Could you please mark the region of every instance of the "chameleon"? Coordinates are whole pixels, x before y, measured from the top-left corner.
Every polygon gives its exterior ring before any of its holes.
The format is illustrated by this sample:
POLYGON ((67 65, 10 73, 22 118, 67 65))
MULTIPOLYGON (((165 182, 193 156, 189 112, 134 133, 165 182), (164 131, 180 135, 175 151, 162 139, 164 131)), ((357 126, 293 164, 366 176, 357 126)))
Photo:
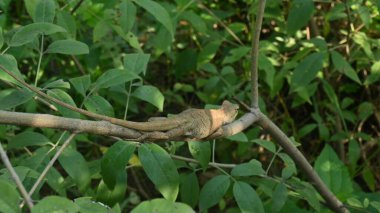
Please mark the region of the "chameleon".
POLYGON ((222 126, 231 122, 235 119, 238 113, 239 106, 230 102, 225 99, 219 109, 188 109, 176 115, 166 118, 152 118, 146 122, 136 122, 128 121, 125 126, 129 128, 146 132, 140 139, 148 138, 161 139, 165 139, 183 135, 189 140, 203 139, 210 135, 222 126))

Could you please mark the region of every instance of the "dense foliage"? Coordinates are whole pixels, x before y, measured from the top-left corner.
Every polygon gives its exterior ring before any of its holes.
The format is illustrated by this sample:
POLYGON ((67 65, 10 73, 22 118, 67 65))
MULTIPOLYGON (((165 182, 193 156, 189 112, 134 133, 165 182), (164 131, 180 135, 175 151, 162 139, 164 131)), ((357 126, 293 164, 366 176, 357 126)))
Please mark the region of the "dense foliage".
MULTIPOLYGON (((164 1, 142 0, 28 0, 20 1, 2 0, 0 4, 0 64, 50 96, 89 111, 129 120, 142 121, 153 116, 177 113, 189 107, 211 108, 227 99, 249 103, 251 96, 250 72, 251 64, 252 21, 257 9, 257 1, 178 0, 164 1)), ((379 166, 380 106, 380 30, 379 1, 358 0, 332 1, 293 0, 289 1, 267 0, 261 34, 259 57, 260 107, 297 145, 332 192, 354 212, 380 212, 380 170, 379 166)), ((147 212, 183 212, 204 211, 215 212, 304 212, 327 211, 324 202, 293 161, 271 138, 268 134, 253 126, 241 133, 227 138, 208 142, 186 142, 140 143, 89 134, 78 134, 63 152, 31 196, 36 205, 31 212, 49 212, 60 208, 66 212, 147 212)), ((0 125, 0 141, 28 193, 43 171, 70 134, 61 130, 4 125, 0 125)), ((57 105, 52 105, 25 88, 0 69, 0 109, 21 112, 54 114, 65 117, 85 119, 87 117, 57 105)), ((0 178, 0 212, 27 212, 25 205, 20 211, 21 196, 7 169, 1 163, 0 178)))

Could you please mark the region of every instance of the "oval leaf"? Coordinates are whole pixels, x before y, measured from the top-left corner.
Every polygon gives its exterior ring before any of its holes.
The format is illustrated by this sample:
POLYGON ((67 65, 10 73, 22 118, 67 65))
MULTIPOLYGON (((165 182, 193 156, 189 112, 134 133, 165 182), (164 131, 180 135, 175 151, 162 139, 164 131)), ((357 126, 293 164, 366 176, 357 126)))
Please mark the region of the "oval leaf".
POLYGON ((265 213, 261 199, 259 197, 254 189, 248 184, 244 182, 238 181, 234 183, 233 192, 236 201, 240 209, 243 213, 247 212, 258 213, 265 213))
POLYGON ((91 178, 89 169, 85 160, 82 154, 70 147, 66 148, 58 159, 60 163, 65 170, 74 181, 77 185, 80 191, 84 192, 90 184, 91 178))
POLYGON ((85 97, 86 95, 86 93, 90 86, 91 82, 91 80, 90 75, 83 75, 85 76, 76 77, 69 80, 72 85, 74 86, 75 90, 81 94, 81 95, 85 97))
POLYGON ((59 40, 54 42, 49 45, 46 51, 48 53, 57 53, 69 55, 74 55, 87 54, 89 53, 89 49, 87 45, 85 43, 74 40, 69 39, 67 40, 59 40))
MULTIPOLYGON (((15 60, 14 56, 7 54, 3 54, 5 55, 0 55, 0 65, 6 69, 11 72, 19 78, 22 79, 24 79, 20 72, 18 68, 16 58, 15 60)), ((22 85, 11 76, 1 69, 0 75, 0 79, 20 86, 23 87, 22 85)))
POLYGON ((183 203, 173 202, 168 200, 162 199, 154 199, 149 201, 145 201, 141 203, 135 208, 130 212, 133 213, 146 213, 150 212, 159 213, 193 213, 195 212, 192 208, 187 205, 183 203))
POLYGON ((308 56, 301 61, 295 69, 291 79, 291 90, 294 91, 301 87, 307 86, 315 77, 318 71, 322 69, 322 67, 324 59, 324 54, 321 52, 317 52, 319 53, 314 53, 308 56))
POLYGON ((10 139, 8 144, 8 148, 20 148, 28 146, 41 145, 43 145, 51 143, 51 142, 48 138, 41 134, 36 132, 28 131, 26 131, 19 134, 18 134, 10 139))
POLYGON ((72 201, 62 197, 54 196, 48 196, 41 200, 38 204, 33 207, 31 212, 34 213, 58 212, 73 213, 77 213, 79 209, 78 208, 72 201))
POLYGON ((114 111, 112 106, 107 100, 100 96, 96 95, 92 95, 85 100, 84 105, 86 108, 88 110, 95 113, 100 114, 106 115, 112 117, 114 117, 114 111))
POLYGON ((207 182, 201 190, 200 194, 199 203, 199 207, 201 211, 211 207, 219 202, 222 197, 224 196, 228 189, 230 185, 230 179, 228 176, 224 175, 220 175, 213 178, 207 182))
POLYGON ((131 143, 129 143, 125 141, 118 141, 118 142, 111 146, 102 158, 101 163, 101 172, 100 172, 104 181, 110 190, 114 189, 118 175, 122 172, 125 172, 125 168, 127 164, 135 149, 135 146, 131 143))
POLYGON ((173 161, 165 150, 159 146, 155 144, 142 144, 139 149, 138 152, 140 160, 145 172, 149 178, 155 185, 162 195, 168 200, 175 201, 177 197, 179 188, 179 175, 177 170, 173 161))
POLYGON ((185 203, 186 203, 192 207, 196 207, 195 206, 198 202, 200 188, 199 190, 199 184, 198 179, 194 171, 193 173, 186 174, 182 174, 180 177, 180 193, 181 201, 185 203))
POLYGON ((166 11, 164 7, 163 7, 158 3, 154 1, 150 0, 134 0, 134 2, 146 10, 154 17, 170 32, 171 36, 172 38, 174 34, 173 24, 168 12, 166 11))
POLYGON ((10 109, 25 103, 31 99, 32 99, 34 95, 35 94, 26 89, 19 90, 15 89, 12 89, 10 93, 9 90, 1 91, 0 92, 0 109, 10 109))
POLYGON ((94 87, 99 89, 102 88, 106 88, 120 84, 136 79, 137 79, 141 78, 137 75, 135 73, 124 70, 118 69, 110 69, 112 70, 108 70, 100 76, 97 80, 94 85, 94 87))
POLYGON ((52 23, 54 19, 55 15, 55 11, 56 7, 55 2, 54 0, 39 0, 36 6, 34 20, 34 22, 45 22, 52 23))
POLYGON ((195 141, 193 142, 188 142, 188 147, 191 154, 196 160, 198 160, 204 171, 207 168, 210 160, 211 154, 211 150, 210 143, 208 142, 199 142, 195 141))
MULTIPOLYGON (((47 92, 48 95, 52 97, 60 100, 75 107, 77 106, 71 97, 71 96, 62 90, 58 89, 52 89, 47 92)), ((81 117, 79 113, 66 108, 57 104, 54 104, 62 115, 66 117, 77 118, 81 117)))
POLYGON ((164 96, 162 94, 156 87, 152 86, 141 86, 137 88, 133 93, 134 96, 140 99, 150 103, 155 106, 160 110, 158 111, 163 111, 164 96))
POLYGON ((13 186, 8 182, 2 179, 0 179, 0 192, 1 190, 0 197, 0 208, 2 212, 17 213, 19 212, 19 207, 18 209, 19 201, 19 195, 15 187, 13 186))
POLYGON ((287 20, 287 30, 289 34, 293 34, 294 33, 299 29, 305 26, 309 21, 313 14, 314 8, 314 4, 312 0, 295 0, 291 2, 291 6, 287 20))
POLYGON ((321 178, 332 191, 336 195, 341 197, 344 196, 348 196, 352 193, 353 189, 352 183, 350 177, 347 167, 340 161, 337 155, 332 148, 328 145, 326 145, 317 159, 316 159, 314 167, 316 171, 321 178))
POLYGON ((264 175, 265 173, 265 171, 263 170, 261 162, 258 161, 254 159, 250 161, 250 162, 237 165, 238 166, 234 167, 231 173, 234 176, 247 176, 260 175, 264 175))
POLYGON ((48 35, 60 32, 65 32, 67 31, 63 28, 57 25, 49 23, 44 23, 40 22, 42 23, 35 23, 24 26, 19 29, 13 36, 10 43, 10 46, 19 46, 32 42, 37 36, 41 34, 48 35))

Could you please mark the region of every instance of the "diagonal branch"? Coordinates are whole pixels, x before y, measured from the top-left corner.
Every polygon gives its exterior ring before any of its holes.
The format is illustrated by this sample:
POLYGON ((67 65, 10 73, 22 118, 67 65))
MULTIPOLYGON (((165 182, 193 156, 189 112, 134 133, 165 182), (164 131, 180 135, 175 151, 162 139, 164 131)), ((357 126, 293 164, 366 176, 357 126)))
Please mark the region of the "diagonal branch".
POLYGON ((259 95, 258 90, 258 64, 259 44, 260 36, 263 17, 265 8, 265 4, 266 0, 260 0, 258 6, 255 24, 254 28, 252 25, 252 35, 255 37, 252 39, 251 60, 251 87, 252 85, 251 92, 252 104, 251 104, 253 108, 258 108, 258 99, 259 95))
POLYGON ((304 156, 295 146, 279 127, 272 122, 269 118, 262 114, 258 123, 264 130, 270 133, 270 134, 276 141, 284 150, 295 162, 297 166, 301 168, 307 176, 309 180, 320 194, 326 202, 330 209, 334 211, 334 212, 345 213, 349 212, 341 202, 330 190, 325 184, 314 170, 308 161, 304 156))
POLYGON ((26 202, 29 209, 31 210, 33 207, 34 206, 30 196, 28 194, 19 177, 12 166, 7 155, 0 142, 0 152, 1 158, 5 166, 8 170, 10 173, 12 178, 16 184, 23 197, 25 202, 26 202))

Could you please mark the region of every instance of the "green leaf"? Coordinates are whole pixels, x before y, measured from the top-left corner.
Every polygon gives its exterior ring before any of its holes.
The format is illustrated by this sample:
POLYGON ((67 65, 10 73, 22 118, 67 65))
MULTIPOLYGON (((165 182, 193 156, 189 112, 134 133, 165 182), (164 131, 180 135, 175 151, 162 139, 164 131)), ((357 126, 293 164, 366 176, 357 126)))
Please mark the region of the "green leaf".
POLYGON ((143 8, 148 12, 159 22, 168 30, 172 37, 167 39, 171 39, 174 35, 173 23, 169 14, 165 9, 164 7, 163 7, 158 3, 154 1, 150 0, 133 0, 133 2, 143 8))
POLYGON ((309 124, 308 124, 302 127, 299 131, 299 133, 298 133, 300 138, 301 138, 307 135, 313 131, 317 126, 317 124, 313 123, 309 124))
POLYGON ((101 203, 95 201, 90 197, 81 197, 75 199, 74 202, 79 208, 79 212, 82 213, 110 213, 110 211, 108 207, 101 203))
POLYGON ((318 200, 318 195, 312 185, 306 182, 302 182, 302 186, 301 190, 298 191, 303 198, 306 199, 306 200, 310 206, 316 210, 316 212, 320 212, 320 206, 321 206, 319 198, 318 200))
POLYGON ((158 190, 167 200, 175 201, 177 197, 179 188, 179 175, 177 170, 173 161, 165 150, 159 146, 155 144, 142 144, 138 150, 139 158, 143 167, 145 172, 149 178, 155 185, 158 190))
POLYGON ((198 160, 204 171, 207 169, 209 161, 210 161, 211 154, 211 150, 210 143, 208 142, 200 142, 194 141, 192 142, 188 142, 188 148, 192 156, 197 160, 198 160))
POLYGON ((65 185, 64 178, 54 167, 51 167, 47 173, 45 178, 46 180, 46 181, 51 188, 61 196, 65 197, 67 196, 66 191, 65 185))
POLYGON ((344 58, 342 55, 335 51, 332 51, 331 54, 331 58, 335 68, 336 69, 340 72, 342 73, 352 80, 360 84, 361 84, 361 82, 357 74, 353 68, 351 66, 344 58))
POLYGON ((199 201, 199 205, 200 211, 203 211, 213 206, 219 202, 225 194, 227 191, 230 185, 230 180, 229 176, 224 175, 220 175, 214 177, 205 184, 201 190, 200 195, 199 201))
POLYGON ((0 180, 0 192, 1 190, 0 197, 0 208, 2 212, 12 213, 16 213, 20 212, 18 207, 19 203, 19 196, 18 192, 15 187, 11 185, 8 181, 1 179, 0 180))
POLYGON ((4 42, 3 32, 2 27, 0 27, 0 50, 3 46, 4 42))
POLYGON ((60 163, 64 169, 74 181, 77 185, 80 191, 83 192, 89 187, 91 179, 89 168, 88 168, 86 160, 84 158, 81 153, 70 147, 69 147, 67 148, 66 148, 58 159, 60 163))
POLYGON ((44 145, 51 143, 52 143, 47 137, 42 134, 35 132, 33 132, 28 130, 23 132, 22 132, 11 138, 10 139, 8 144, 8 148, 20 148, 28 146, 32 146, 39 145, 39 146, 44 145))
POLYGON ((30 17, 34 19, 36 7, 37 3, 41 0, 26 0, 22 1, 24 2, 26 10, 30 17))
POLYGON ((298 30, 306 25, 309 21, 313 14, 314 10, 314 4, 312 0, 293 0, 291 3, 291 7, 288 15, 287 22, 287 30, 289 34, 293 34, 298 30))
POLYGON ((101 169, 100 173, 104 181, 110 190, 114 189, 119 173, 126 172, 125 168, 126 168, 127 164, 135 149, 135 145, 131 143, 124 141, 118 141, 117 143, 113 144, 103 156, 101 162, 101 169))
POLYGON ((271 61, 267 58, 270 58, 263 53, 259 53, 258 63, 259 63, 260 70, 263 70, 265 74, 265 81, 272 90, 274 86, 275 75, 276 71, 271 61))
POLYGON ((197 66, 199 67, 211 61, 214 57, 221 44, 221 41, 217 40, 216 40, 214 41, 213 41, 204 46, 200 53, 199 54, 197 60, 197 66))
POLYGON ((19 46, 32 42, 37 36, 42 34, 47 35, 49 35, 60 32, 66 32, 66 30, 60 26, 54 24, 48 23, 44 23, 40 22, 42 23, 35 23, 31 24, 21 27, 20 28, 13 36, 10 43, 10 46, 19 46))
POLYGON ((369 102, 363 102, 359 105, 358 109, 359 117, 359 119, 364 120, 365 120, 369 117, 374 113, 375 108, 373 104, 369 102))
POLYGON ((238 165, 232 169, 231 174, 234 176, 249 176, 260 175, 264 175, 265 173, 265 171, 263 170, 261 162, 258 161, 254 159, 253 159, 247 163, 243 163, 238 165))
POLYGON ((96 200, 106 204, 109 206, 113 206, 119 202, 125 200, 125 196, 127 188, 127 173, 125 172, 120 172, 122 173, 118 173, 115 186, 113 190, 109 189, 106 184, 102 181, 100 183, 97 190, 96 195, 96 200))
MULTIPOLYGON (((0 65, 6 69, 11 72, 15 75, 20 79, 24 79, 24 78, 21 74, 18 68, 16 58, 15 60, 14 56, 7 54, 3 54, 5 55, 0 55, 0 65)), ((0 70, 0 79, 20 86, 23 87, 20 83, 11 76, 1 69, 0 70)))
POLYGON ((328 145, 326 145, 319 156, 315 162, 314 168, 318 174, 324 182, 332 191, 336 195, 341 198, 347 198, 353 192, 353 188, 350 176, 349 175, 348 170, 345 166, 340 160, 332 148, 328 145))
POLYGON ((229 51, 229 55, 224 58, 222 64, 226 64, 233 63, 248 55, 251 49, 250 47, 242 46, 240 47, 239 47, 232 49, 229 51))
POLYGON ((122 0, 122 1, 119 6, 121 15, 120 16, 120 25, 122 28, 124 32, 129 32, 132 28, 135 22, 136 16, 136 8, 132 2, 130 1, 132 0, 122 0))
POLYGON ((191 11, 183 11, 180 16, 180 20, 181 19, 188 21, 198 32, 206 34, 207 32, 207 26, 204 20, 197 14, 191 11))
POLYGON ((146 85, 138 87, 135 91, 134 91, 132 95, 140 99, 150 103, 158 108, 161 113, 163 111, 164 97, 162 94, 156 87, 152 86, 144 86, 146 85))
POLYGON ((44 89, 53 88, 69 89, 70 89, 70 84, 62 79, 57 79, 59 80, 56 80, 45 85, 44 88, 44 89))
POLYGON ((273 142, 267 140, 255 139, 253 140, 251 140, 255 143, 263 147, 269 151, 273 153, 277 152, 276 151, 276 148, 273 142))
POLYGON ((151 212, 158 213, 195 213, 195 212, 192 208, 187 205, 183 203, 174 202, 160 198, 156 198, 156 199, 145 201, 141 203, 135 208, 130 212, 133 213, 147 213, 151 212))
POLYGON ((353 38, 354 42, 358 44, 364 51, 364 52, 370 59, 375 60, 374 54, 373 54, 370 42, 370 40, 364 32, 355 32, 353 38))
POLYGON ((356 170, 357 164, 358 166, 357 162, 360 158, 361 154, 361 148, 357 140, 356 139, 352 139, 349 141, 348 154, 350 168, 352 168, 352 171, 355 172, 356 170))
MULTIPOLYGON (((64 91, 59 89, 52 89, 47 91, 47 94, 52 97, 62 101, 75 107, 77 106, 71 97, 71 96, 64 91)), ((77 118, 81 117, 79 113, 66 108, 57 104, 54 104, 62 115, 66 117, 77 118)))
POLYGON ((67 199, 67 198, 55 196, 47 196, 40 201, 33 207, 31 212, 34 213, 40 213, 55 212, 64 213, 62 212, 69 213, 77 213, 79 209, 72 201, 67 199))
POLYGON ((106 99, 101 96, 96 95, 92 95, 85 99, 84 104, 85 107, 88 111, 93 112, 98 114, 102 114, 110 117, 114 117, 114 111, 113 107, 106 99))
POLYGON ((318 52, 310 55, 303 59, 298 65, 294 71, 294 72, 291 79, 291 90, 294 91, 301 87, 306 86, 314 79, 318 71, 322 69, 322 67, 324 59, 324 55, 322 52, 318 52))
POLYGON ((6 109, 10 109, 25 103, 32 99, 34 95, 35 94, 26 89, 20 89, 22 90, 14 89, 9 89, 11 90, 6 90, 0 91, 0 109, 2 110, 6 109))
POLYGON ((100 76, 94 84, 94 88, 98 88, 98 89, 102 88, 106 88, 124 83, 135 79, 137 79, 141 78, 134 73, 133 72, 119 69, 110 69, 112 70, 108 70, 100 76))
POLYGON ((90 75, 85 75, 83 76, 72 78, 69 80, 74 87, 76 91, 80 93, 83 97, 86 97, 86 93, 89 88, 91 84, 91 80, 90 75))
POLYGON ((150 56, 150 54, 138 53, 133 53, 131 54, 126 54, 124 58, 124 66, 125 70, 134 72, 136 74, 144 73, 142 74, 145 75, 150 56))
POLYGON ((273 192, 272 198, 272 202, 271 207, 272 212, 277 212, 281 210, 285 203, 287 199, 288 195, 287 189, 284 183, 280 182, 282 183, 277 184, 273 192))
POLYGON ((72 14, 71 14, 67 11, 63 11, 59 10, 57 14, 57 24, 65 29, 66 29, 70 36, 70 38, 74 38, 73 39, 76 37, 76 33, 77 29, 76 22, 72 14))
POLYGON ((106 20, 100 20, 95 26, 93 32, 93 41, 96 42, 100 41, 100 40, 108 34, 112 30, 110 26, 109 25, 106 20))
POLYGON ((376 82, 380 80, 380 61, 375 62, 371 67, 371 71, 370 74, 366 79, 364 84, 367 86, 376 82))
POLYGON ((259 197, 254 189, 248 184, 244 182, 238 181, 236 181, 233 187, 233 193, 236 201, 240 209, 243 213, 247 212, 258 213, 265 213, 261 199, 259 197))
POLYGON ((87 45, 87 44, 75 40, 71 40, 70 39, 66 40, 61 40, 55 41, 49 45, 46 51, 46 53, 56 53, 70 55, 76 55, 87 54, 89 53, 89 49, 87 45))
POLYGON ((248 137, 242 132, 240 132, 231 136, 228 136, 227 139, 232 141, 243 142, 248 142, 248 137))
POLYGON ((200 188, 199 190, 199 184, 198 179, 195 172, 191 172, 193 173, 185 174, 181 174, 180 179, 180 193, 181 201, 188 204, 189 205, 194 208, 198 202, 200 188))
POLYGON ((54 19, 55 15, 55 13, 56 5, 54 0, 39 0, 37 4, 35 9, 34 22, 45 22, 52 23, 54 19))
POLYGON ((375 177, 373 173, 369 167, 365 167, 362 172, 362 176, 366 184, 371 191, 374 192, 376 188, 375 189, 376 185, 376 181, 375 177))

